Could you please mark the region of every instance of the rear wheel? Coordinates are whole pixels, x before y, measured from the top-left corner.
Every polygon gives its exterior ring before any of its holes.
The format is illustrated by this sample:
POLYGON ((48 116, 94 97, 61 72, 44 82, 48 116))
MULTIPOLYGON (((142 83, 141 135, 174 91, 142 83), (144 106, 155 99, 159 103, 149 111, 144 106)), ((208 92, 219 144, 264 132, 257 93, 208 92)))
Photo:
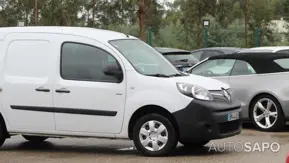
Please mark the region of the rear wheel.
POLYGON ((35 136, 22 135, 25 139, 31 142, 36 143, 40 143, 46 140, 47 139, 49 139, 47 137, 35 136))
POLYGON ((172 124, 168 119, 161 115, 157 114, 147 114, 138 120, 135 125, 133 131, 133 140, 136 147, 138 151, 144 155, 149 156, 163 156, 167 155, 176 147, 177 143, 176 131, 175 130, 172 124))
POLYGON ((285 123, 285 117, 282 110, 281 106, 277 100, 273 97, 269 95, 263 95, 253 101, 253 102, 250 109, 250 115, 251 119, 256 127, 260 130, 265 131, 277 131, 284 127, 285 123))
POLYGON ((6 135, 5 130, 3 124, 0 123, 0 147, 3 145, 6 139, 6 135))

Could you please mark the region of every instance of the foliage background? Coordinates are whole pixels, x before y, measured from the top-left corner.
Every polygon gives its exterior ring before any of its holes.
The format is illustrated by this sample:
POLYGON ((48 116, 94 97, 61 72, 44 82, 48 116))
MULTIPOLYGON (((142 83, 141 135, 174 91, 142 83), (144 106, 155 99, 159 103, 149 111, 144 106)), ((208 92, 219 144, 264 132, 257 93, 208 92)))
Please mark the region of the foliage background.
MULTIPOLYGON (((244 22, 245 0, 176 0, 172 2, 167 0, 37 0, 37 11, 35 7, 35 0, 0 0, 0 26, 17 26, 18 20, 24 20, 27 26, 39 25, 48 26, 80 26, 106 29, 118 31, 138 37, 142 35, 147 36, 147 29, 142 33, 140 30, 140 8, 143 7, 144 21, 144 28, 152 27, 153 31, 153 46, 176 47, 190 50, 203 47, 204 39, 203 19, 210 19, 209 36, 209 46, 224 46, 245 47, 244 42, 244 30, 245 26, 244 22), (143 1, 144 6, 140 6, 140 1, 143 1)), ((277 45, 289 45, 287 38, 287 33, 277 33, 274 29, 274 24, 271 23, 272 20, 286 19, 289 15, 289 0, 248 0, 249 4, 249 47, 256 47, 256 37, 260 39, 260 46, 277 45), (256 36, 256 28, 260 29, 260 35, 256 36), (269 24, 273 26, 273 28, 269 28, 269 24)))

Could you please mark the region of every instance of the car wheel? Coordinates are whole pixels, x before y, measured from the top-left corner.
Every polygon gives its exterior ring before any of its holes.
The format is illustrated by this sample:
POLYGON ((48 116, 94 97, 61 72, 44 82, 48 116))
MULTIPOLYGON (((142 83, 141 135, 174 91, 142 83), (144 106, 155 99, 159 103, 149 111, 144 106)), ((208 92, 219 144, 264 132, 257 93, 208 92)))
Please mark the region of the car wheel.
POLYGON ((40 143, 46 140, 47 139, 49 139, 47 137, 35 136, 22 135, 23 137, 24 138, 29 141, 35 143, 40 143))
POLYGON ((207 141, 193 142, 186 142, 180 141, 181 144, 184 145, 185 148, 200 148, 204 146, 205 145, 211 141, 207 141))
POLYGON ((0 147, 3 145, 6 139, 6 137, 5 134, 6 136, 5 131, 3 127, 3 124, 0 123, 0 147))
POLYGON ((165 117, 158 114, 147 114, 138 120, 135 125, 133 131, 133 140, 136 147, 138 151, 142 154, 146 156, 163 156, 167 155, 176 147, 177 143, 177 139, 176 132, 171 122, 166 118, 165 117))
POLYGON ((277 131, 284 127, 285 123, 285 116, 284 116, 282 108, 278 101, 273 97, 269 95, 262 95, 253 101, 250 110, 250 117, 254 124, 259 130, 264 131, 277 131))

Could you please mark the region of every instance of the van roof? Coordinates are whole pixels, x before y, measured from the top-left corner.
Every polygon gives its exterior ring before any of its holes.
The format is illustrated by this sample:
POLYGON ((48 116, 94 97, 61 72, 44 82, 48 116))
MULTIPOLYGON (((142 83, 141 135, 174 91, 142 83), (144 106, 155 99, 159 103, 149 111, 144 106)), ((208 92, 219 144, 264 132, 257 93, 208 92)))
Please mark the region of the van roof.
POLYGON ((32 26, 27 26, 25 27, 4 27, 0 28, 0 39, 4 39, 7 34, 12 33, 49 33, 75 35, 84 37, 91 38, 101 41, 105 41, 106 42, 110 40, 122 39, 126 39, 128 38, 132 39, 136 39, 135 37, 131 36, 118 32, 107 30, 99 29, 84 27, 75 27, 55 26, 37 26, 31 27, 32 26))

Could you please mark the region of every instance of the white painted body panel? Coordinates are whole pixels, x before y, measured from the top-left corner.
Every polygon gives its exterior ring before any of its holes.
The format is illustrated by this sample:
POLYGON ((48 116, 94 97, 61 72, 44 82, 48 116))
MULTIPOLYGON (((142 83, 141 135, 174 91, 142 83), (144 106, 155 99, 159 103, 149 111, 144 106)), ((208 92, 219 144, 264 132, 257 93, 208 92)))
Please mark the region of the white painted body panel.
MULTIPOLYGON (((185 77, 162 78, 145 76, 138 73, 120 52, 110 45, 108 41, 118 39, 127 39, 126 35, 115 32, 85 28, 69 27, 18 27, 16 28, 4 28, 0 29, 0 40, 3 40, 0 57, 0 87, 4 89, 0 93, 0 101, 2 106, 0 111, 4 118, 6 123, 8 132, 20 134, 36 134, 62 136, 81 136, 96 137, 119 138, 128 138, 128 125, 131 117, 135 111, 144 106, 149 105, 156 105, 164 108, 172 113, 185 108, 193 99, 180 93, 176 85, 177 82, 193 84, 203 87, 209 90, 219 90, 222 88, 228 89, 229 85, 213 79, 192 75, 185 77), (99 47, 107 51, 117 59, 124 71, 124 79, 120 84, 82 81, 63 80, 60 74, 60 60, 61 44, 66 41, 70 41, 87 44, 99 47), (11 48, 13 52, 24 56, 21 61, 26 62, 33 60, 27 53, 23 53, 20 49, 30 50, 34 53, 48 56, 46 61, 37 66, 33 65, 27 65, 27 69, 31 69, 35 72, 37 77, 31 77, 10 74, 7 70, 7 50, 11 42, 18 39, 31 40, 36 40, 44 42, 49 44, 37 44, 42 46, 29 46, 16 48, 11 48), (98 110, 117 111, 116 117, 56 113, 27 111, 11 109, 10 105, 45 106, 60 108, 94 109, 98 110), (51 90, 49 93, 37 92, 35 90, 39 85, 51 90), (69 94, 59 94, 54 91, 61 88, 66 88, 72 92, 69 94), (44 73, 40 67, 44 67, 48 65, 47 73, 44 73)), ((137 39, 129 36, 130 39, 137 39)), ((23 71, 16 71, 21 74, 23 71)), ((15 72, 12 66, 12 72, 15 72)))
MULTIPOLYGON (((53 91, 54 106, 58 108, 69 108, 86 109, 103 111, 116 111, 117 115, 112 117, 106 116, 83 115, 73 114, 55 113, 56 130, 61 132, 62 131, 77 132, 100 133, 104 133, 115 134, 120 132, 121 130, 125 104, 126 84, 126 78, 120 83, 113 83, 97 82, 87 81, 65 80, 60 76, 60 67, 56 66, 54 86, 55 89, 59 89, 64 88, 72 92, 68 94, 60 94, 53 91)), ((88 38, 82 38, 75 36, 67 36, 65 37, 59 37, 57 40, 57 44, 60 52, 62 42, 74 42, 86 44, 95 46, 107 51, 115 57, 119 59, 115 52, 103 44, 88 38)), ((56 65, 60 65, 60 58, 58 54, 58 61, 56 65)), ((121 66, 124 67, 124 66, 121 62, 121 66)))
POLYGON ((0 93, 0 98, 4 113, 7 118, 7 124, 9 124, 9 129, 14 130, 32 130, 40 132, 54 130, 55 126, 53 113, 24 111, 11 109, 10 105, 39 106, 53 106, 52 93, 35 92, 35 88, 42 87, 49 89, 52 89, 52 75, 51 69, 52 59, 49 54, 53 48, 49 40, 49 36, 45 35, 40 36, 36 34, 16 34, 8 34, 5 40, 3 49, 7 49, 1 59, 3 66, 0 73, 1 79, 1 87, 3 91, 0 93), (32 58, 43 62, 34 62, 34 64, 30 64, 31 62, 27 61, 27 56, 32 58), (26 67, 19 67, 19 62, 27 62, 26 67), (31 53, 24 54, 17 49, 23 49, 31 53), (35 49, 29 49, 31 45, 35 49))

